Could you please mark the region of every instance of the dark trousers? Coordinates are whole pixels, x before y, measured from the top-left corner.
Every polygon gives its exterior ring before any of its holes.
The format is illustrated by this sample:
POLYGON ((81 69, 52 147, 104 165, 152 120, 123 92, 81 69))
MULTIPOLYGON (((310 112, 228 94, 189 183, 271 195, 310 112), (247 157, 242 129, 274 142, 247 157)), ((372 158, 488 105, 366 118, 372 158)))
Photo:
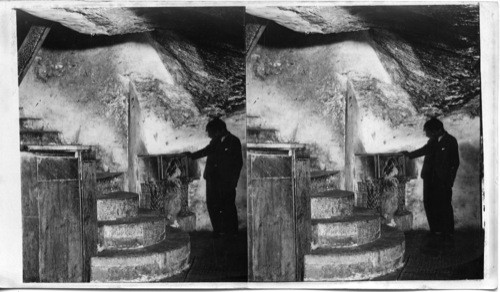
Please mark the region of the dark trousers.
POLYGON ((452 188, 431 180, 432 179, 424 179, 424 206, 429 226, 431 233, 440 232, 449 234, 453 234, 454 230, 454 218, 452 204, 452 188))
POLYGON ((236 191, 235 189, 227 189, 221 186, 217 180, 213 179, 206 180, 206 191, 207 207, 214 233, 219 233, 236 234, 238 231, 238 226, 237 211, 235 203, 236 191))

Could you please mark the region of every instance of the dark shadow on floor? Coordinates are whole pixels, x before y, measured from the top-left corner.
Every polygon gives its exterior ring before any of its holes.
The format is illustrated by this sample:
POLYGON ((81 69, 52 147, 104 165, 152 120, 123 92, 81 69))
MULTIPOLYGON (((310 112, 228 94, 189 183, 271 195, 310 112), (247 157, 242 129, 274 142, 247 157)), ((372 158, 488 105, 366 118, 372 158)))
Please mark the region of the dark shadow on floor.
MULTIPOLYGON (((393 273, 374 279, 378 281, 409 280, 454 280, 483 279, 484 232, 480 230, 462 230, 456 231, 453 246, 444 248, 436 244, 429 244, 428 232, 421 230, 405 232, 405 244, 404 267, 393 273)), ((247 243, 246 230, 241 230, 238 239, 224 238, 212 239, 211 232, 190 232, 191 248, 190 268, 179 275, 163 280, 162 282, 247 282, 247 243)))
POLYGON ((247 282, 247 230, 240 230, 238 238, 224 237, 213 239, 211 232, 199 231, 190 233, 191 247, 190 268, 179 275, 163 280, 162 282, 247 282))
POLYGON ((448 242, 444 245, 441 240, 429 236, 427 231, 419 230, 405 232, 405 251, 403 268, 394 273, 374 279, 375 280, 454 280, 477 279, 483 279, 484 247, 484 234, 483 230, 457 230, 454 237, 453 243, 448 242))

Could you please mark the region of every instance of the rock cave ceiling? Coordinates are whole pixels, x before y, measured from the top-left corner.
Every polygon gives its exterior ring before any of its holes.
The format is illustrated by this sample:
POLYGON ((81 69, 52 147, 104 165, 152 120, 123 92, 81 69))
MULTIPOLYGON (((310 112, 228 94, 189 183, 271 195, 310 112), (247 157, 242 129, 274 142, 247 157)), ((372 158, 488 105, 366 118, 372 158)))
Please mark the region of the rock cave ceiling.
MULTIPOLYGON (((246 7, 247 21, 258 19, 262 22, 275 23, 298 33, 306 34, 306 38, 313 35, 332 35, 354 31, 369 30, 372 37, 374 47, 384 65, 397 64, 396 69, 389 72, 392 78, 412 96, 412 102, 417 109, 432 108, 442 114, 460 110, 475 116, 480 114, 479 21, 479 5, 449 5, 445 6, 376 6, 322 7, 246 7), (410 59, 405 42, 410 45, 418 60, 410 59)), ((235 69, 244 70, 244 65, 234 60, 245 51, 242 7, 187 8, 64 8, 36 9, 23 8, 22 10, 37 17, 56 22, 80 33, 94 35, 116 35, 168 29, 181 33, 192 39, 202 40, 207 47, 214 48, 216 53, 206 55, 209 66, 214 74, 220 77, 233 78, 233 84, 225 89, 236 90, 239 98, 225 94, 223 99, 203 97, 196 83, 203 84, 203 80, 197 80, 191 91, 200 99, 199 108, 214 102, 222 107, 237 108, 244 103, 244 74, 235 79, 235 69), (231 59, 220 55, 227 48, 231 53, 231 59)))
POLYGON ((225 115, 240 111, 245 105, 244 19, 244 7, 195 8, 76 8, 24 9, 18 12, 18 47, 28 32, 31 24, 50 20, 46 24, 52 27, 42 48, 54 50, 78 50, 88 48, 113 45, 132 39, 134 34, 148 33, 167 68, 174 67, 176 72, 171 72, 178 83, 190 93, 196 106, 201 113, 212 115, 225 115))
MULTIPOLYGON (((419 112, 428 115, 440 115, 460 111, 472 116, 480 115, 479 5, 449 5, 447 6, 376 6, 322 7, 248 7, 246 11, 258 23, 269 23, 266 31, 275 30, 272 42, 276 46, 311 46, 315 44, 327 44, 335 41, 347 32, 368 31, 372 40, 371 44, 394 82, 403 88, 410 95, 412 103, 419 112), (293 32, 301 35, 293 37, 293 32)), ((270 43, 269 35, 266 43, 270 43)))

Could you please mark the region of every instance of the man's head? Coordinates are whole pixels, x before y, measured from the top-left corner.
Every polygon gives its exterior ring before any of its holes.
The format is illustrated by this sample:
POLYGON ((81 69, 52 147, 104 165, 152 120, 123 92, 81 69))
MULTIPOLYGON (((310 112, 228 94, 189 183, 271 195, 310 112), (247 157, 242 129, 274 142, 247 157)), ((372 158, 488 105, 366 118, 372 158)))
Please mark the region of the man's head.
POLYGON ((428 138, 437 138, 443 134, 444 132, 444 127, 442 122, 436 118, 430 118, 424 125, 424 130, 428 138))
POLYGON ((207 123, 206 127, 206 131, 211 139, 222 137, 227 131, 226 125, 224 121, 223 121, 219 118, 214 118, 207 123))

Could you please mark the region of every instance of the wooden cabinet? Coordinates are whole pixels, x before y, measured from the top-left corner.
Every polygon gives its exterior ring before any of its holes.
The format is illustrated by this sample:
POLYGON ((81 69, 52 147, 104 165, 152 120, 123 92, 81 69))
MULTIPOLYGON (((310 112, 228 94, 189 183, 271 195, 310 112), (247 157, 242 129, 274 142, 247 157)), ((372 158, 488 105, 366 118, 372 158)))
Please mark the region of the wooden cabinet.
POLYGON ((26 151, 21 152, 22 207, 23 229, 23 282, 85 282, 90 280, 90 257, 95 254, 97 247, 97 221, 95 160, 85 155, 89 149, 85 147, 55 146, 34 146, 26 151))
POLYGON ((248 247, 249 281, 299 281, 303 279, 304 254, 309 251, 310 241, 310 204, 309 191, 310 179, 309 158, 304 149, 304 145, 294 144, 252 144, 247 144, 248 152, 248 194, 247 199, 248 221, 248 247))

